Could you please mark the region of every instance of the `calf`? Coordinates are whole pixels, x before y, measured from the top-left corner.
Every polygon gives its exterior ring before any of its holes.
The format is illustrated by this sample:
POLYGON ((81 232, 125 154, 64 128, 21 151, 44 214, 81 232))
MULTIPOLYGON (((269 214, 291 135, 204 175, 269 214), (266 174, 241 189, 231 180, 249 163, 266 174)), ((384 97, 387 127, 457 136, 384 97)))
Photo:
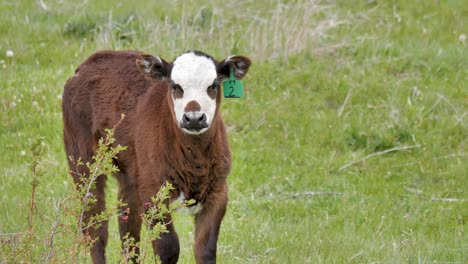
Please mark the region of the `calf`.
MULTIPOLYGON (((121 113, 126 115, 115 131, 116 144, 128 146, 114 161, 119 169, 115 176, 119 184, 118 196, 129 208, 127 221, 119 220, 119 228, 121 239, 127 234, 139 242, 142 222, 140 214, 144 212, 144 204, 148 203, 166 181, 173 185, 172 198, 183 196, 187 199, 194 199, 199 210, 195 212, 195 237, 194 250, 197 263, 216 263, 216 245, 221 222, 225 213, 228 197, 226 179, 231 167, 231 155, 226 132, 219 110, 221 102, 221 82, 230 75, 231 66, 236 79, 243 79, 252 61, 242 56, 231 56, 220 62, 200 51, 190 51, 179 56, 172 62, 136 51, 101 51, 94 54, 76 69, 74 76, 68 79, 64 89, 62 106, 64 125, 64 138, 66 153, 74 160, 92 161, 99 140, 105 133, 105 129, 113 127, 121 118, 121 113)), ((158 255, 163 263, 177 263, 179 255, 179 241, 169 215, 165 220, 169 232, 162 234, 160 239, 152 242, 154 253, 158 255)), ((91 248, 92 263, 104 263, 108 234, 106 221, 99 226, 86 231, 95 241, 91 248)), ((102 174, 97 179, 93 195, 97 200, 83 218, 85 222, 105 209, 104 191, 106 179, 102 174)), ((70 168, 80 174, 89 175, 87 168, 69 161, 70 168)), ((73 180, 78 184, 80 180, 76 175, 73 180)))

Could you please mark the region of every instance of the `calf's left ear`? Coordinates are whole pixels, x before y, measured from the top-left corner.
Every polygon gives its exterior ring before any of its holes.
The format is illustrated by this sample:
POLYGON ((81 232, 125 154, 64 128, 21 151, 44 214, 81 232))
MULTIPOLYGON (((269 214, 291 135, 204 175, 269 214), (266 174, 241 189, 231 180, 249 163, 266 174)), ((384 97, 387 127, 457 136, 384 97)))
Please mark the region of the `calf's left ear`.
POLYGON ((141 59, 137 59, 136 61, 136 65, 145 76, 154 78, 158 79, 162 79, 167 77, 168 67, 168 63, 164 60, 157 56, 153 56, 148 54, 141 54, 141 59))
POLYGON ((218 74, 222 76, 229 77, 230 75, 230 66, 232 66, 234 71, 235 78, 239 80, 243 78, 247 73, 251 64, 251 60, 248 58, 244 56, 230 56, 220 62, 218 70, 218 74))

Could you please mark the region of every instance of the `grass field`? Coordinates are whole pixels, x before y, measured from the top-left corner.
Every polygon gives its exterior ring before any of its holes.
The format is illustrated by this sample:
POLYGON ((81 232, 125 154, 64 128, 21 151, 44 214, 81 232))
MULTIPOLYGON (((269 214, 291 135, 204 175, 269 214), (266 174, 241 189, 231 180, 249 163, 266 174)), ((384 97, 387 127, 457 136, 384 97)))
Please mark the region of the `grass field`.
MULTIPOLYGON (((468 29, 468 6, 464 0, 430 1, 305 1, 140 1, 50 1, 0 1, 0 263, 10 263, 15 234, 27 232, 32 178, 29 145, 34 138, 44 137, 44 149, 39 166, 43 173, 37 188, 36 233, 48 241, 55 217, 54 206, 71 192, 72 184, 67 168, 62 138, 61 95, 65 81, 82 61, 98 49, 136 49, 159 55, 169 60, 188 49, 199 49, 221 59, 234 53, 250 56, 254 63, 244 82, 247 97, 238 100, 224 99, 222 113, 229 129, 233 160, 233 169, 229 178, 230 202, 218 243, 218 263, 468 263, 468 29)), ((194 263, 192 249, 192 219, 179 212, 176 225, 181 241, 182 250, 180 263, 194 263)), ((116 263, 120 250, 116 219, 112 219, 108 252, 110 263, 116 263)), ((55 241, 56 254, 66 259, 66 246, 73 234, 59 228, 55 241)), ((31 249, 31 258, 23 262, 41 263, 49 248, 45 242, 31 249)), ((108 202, 116 199, 116 183, 111 179, 108 188, 108 202)))

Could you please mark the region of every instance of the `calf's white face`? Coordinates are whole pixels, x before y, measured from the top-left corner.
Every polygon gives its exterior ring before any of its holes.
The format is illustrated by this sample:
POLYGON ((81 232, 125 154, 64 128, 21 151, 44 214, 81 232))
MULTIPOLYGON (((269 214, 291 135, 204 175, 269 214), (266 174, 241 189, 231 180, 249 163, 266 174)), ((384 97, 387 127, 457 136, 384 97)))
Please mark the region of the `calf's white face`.
POLYGON ((146 54, 141 54, 141 59, 136 60, 137 65, 143 74, 150 78, 161 79, 167 79, 171 88, 169 92, 173 107, 174 118, 179 128, 186 133, 195 135, 203 133, 208 130, 214 119, 217 109, 217 99, 221 90, 221 81, 229 76, 231 66, 236 79, 242 79, 247 73, 251 63, 249 58, 242 56, 230 56, 220 62, 201 52, 195 51, 189 51, 176 58, 173 62, 169 63, 158 57, 146 54))
POLYGON ((217 71, 215 63, 212 59, 205 56, 190 52, 179 56, 173 63, 170 80, 170 84, 173 90, 172 95, 174 110, 176 121, 185 132, 191 134, 200 134, 206 131, 213 120, 216 110, 216 96, 213 96, 213 93, 209 94, 209 89, 219 89, 219 81, 217 81, 217 71))

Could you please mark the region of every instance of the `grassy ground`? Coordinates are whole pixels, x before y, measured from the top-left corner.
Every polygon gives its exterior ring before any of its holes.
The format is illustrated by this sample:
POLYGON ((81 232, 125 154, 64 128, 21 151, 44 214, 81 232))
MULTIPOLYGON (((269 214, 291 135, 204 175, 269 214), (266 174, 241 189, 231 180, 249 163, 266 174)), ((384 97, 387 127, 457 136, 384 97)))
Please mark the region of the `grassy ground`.
MULTIPOLYGON (((55 203, 70 193, 71 183, 62 144, 61 95, 64 82, 85 58, 97 49, 139 49, 170 59, 188 49, 200 49, 221 59, 233 53, 250 56, 255 62, 245 81, 246 98, 239 100, 224 100, 222 114, 229 128, 234 165, 230 178, 230 205, 221 230, 218 256, 221 263, 468 263, 468 166, 467 162, 468 62, 468 6, 465 1, 276 1, 203 1, 199 3, 183 1, 66 1, 0 1, 0 243, 7 244, 12 233, 27 232, 31 180, 29 142, 38 136, 45 137, 41 167, 44 171, 37 192, 37 232, 46 235, 50 233, 55 203)), ((180 213, 176 219, 182 246, 181 263, 194 263, 192 251, 192 223, 190 217, 180 213)), ((109 257, 114 264, 120 251, 115 218, 110 230, 109 257)), ((65 229, 56 238, 57 251, 71 239, 65 229)), ((111 180, 108 189, 109 200, 116 200, 116 184, 111 180)), ((48 248, 44 244, 34 251, 36 261, 48 248)), ((0 261, 9 253, 2 249, 0 261)))

